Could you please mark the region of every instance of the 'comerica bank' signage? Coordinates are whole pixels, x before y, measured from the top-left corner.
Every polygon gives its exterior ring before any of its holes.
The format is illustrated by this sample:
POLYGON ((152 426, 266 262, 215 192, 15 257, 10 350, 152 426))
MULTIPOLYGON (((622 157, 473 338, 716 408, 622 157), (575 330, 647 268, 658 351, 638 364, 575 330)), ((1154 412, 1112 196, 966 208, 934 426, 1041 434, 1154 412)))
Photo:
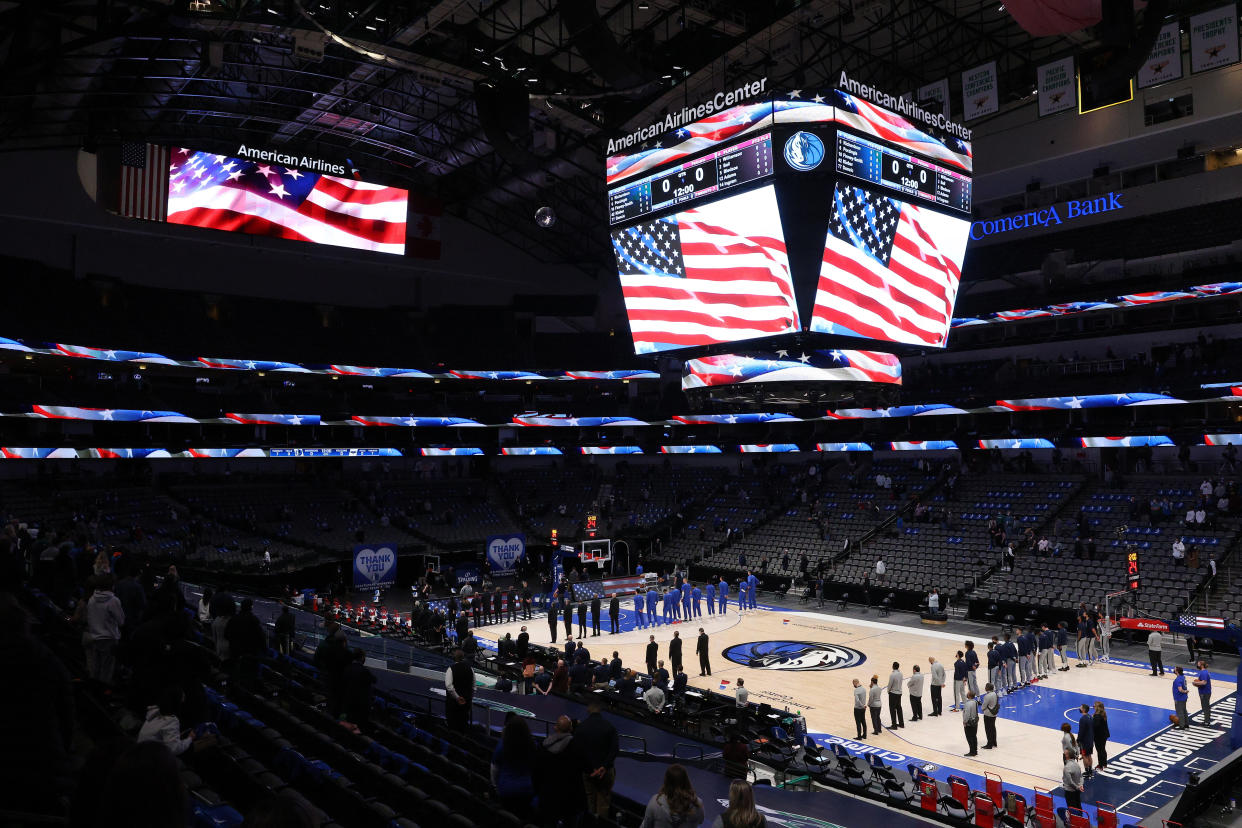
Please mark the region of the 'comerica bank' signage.
POLYGON ((1125 209, 1122 199, 1123 193, 1111 192, 1105 195, 1089 199, 1078 199, 1047 207, 1029 210, 1025 212, 999 218, 976 221, 971 224, 970 238, 977 241, 993 235, 1029 228, 1059 226, 1065 222, 1088 216, 1125 209))
POLYGON ((758 95, 766 91, 767 77, 744 84, 730 91, 721 91, 697 106, 684 107, 677 111, 671 111, 662 119, 622 137, 608 140, 607 151, 609 155, 678 128, 685 124, 696 121, 758 95))
POLYGON ((250 147, 243 144, 236 150, 235 157, 260 161, 267 161, 302 170, 340 175, 345 175, 347 171, 345 166, 306 156, 292 155, 273 150, 262 150, 258 148, 250 147))

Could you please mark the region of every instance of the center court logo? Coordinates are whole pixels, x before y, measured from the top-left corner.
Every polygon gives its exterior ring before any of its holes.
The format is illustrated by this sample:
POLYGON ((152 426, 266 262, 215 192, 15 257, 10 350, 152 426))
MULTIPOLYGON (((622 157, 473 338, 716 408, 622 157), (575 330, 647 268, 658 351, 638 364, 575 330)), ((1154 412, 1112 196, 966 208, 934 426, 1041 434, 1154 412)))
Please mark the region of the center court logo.
POLYGON ((821 163, 825 155, 825 148, 820 138, 815 134, 804 131, 799 131, 792 135, 786 142, 783 153, 785 161, 796 171, 810 171, 821 163))
POLYGON ((858 650, 843 646, 815 642, 783 641, 776 640, 744 643, 732 646, 723 651, 723 656, 729 661, 756 669, 798 671, 843 669, 862 665, 867 657, 858 650))

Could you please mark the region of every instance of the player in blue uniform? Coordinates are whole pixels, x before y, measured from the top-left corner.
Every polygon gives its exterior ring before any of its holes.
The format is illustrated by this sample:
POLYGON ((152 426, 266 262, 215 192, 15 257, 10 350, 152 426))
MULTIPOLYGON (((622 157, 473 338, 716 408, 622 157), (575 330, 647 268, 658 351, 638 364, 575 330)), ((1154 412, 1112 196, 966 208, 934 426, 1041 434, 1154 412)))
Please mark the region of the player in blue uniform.
POLYGON ((635 614, 636 612, 636 629, 645 629, 646 623, 644 612, 644 606, 645 596, 640 590, 633 595, 635 614))
POLYGON ((750 573, 748 577, 748 595, 749 605, 752 610, 757 608, 757 600, 756 598, 759 579, 754 573, 750 573))
POLYGON ((718 600, 718 612, 723 615, 727 609, 727 602, 729 591, 729 587, 727 582, 722 576, 717 588, 718 600))
POLYGON ((692 617, 698 618, 702 616, 701 602, 702 592, 698 586, 694 586, 691 591, 692 611, 692 617))
POLYGON ((682 619, 686 621, 691 620, 692 606, 692 587, 689 581, 687 580, 682 583, 681 591, 682 601, 682 619))
POLYGON ((710 616, 715 614, 716 598, 716 585, 709 579, 705 587, 706 593, 706 600, 708 615, 710 616))
POLYGON ((650 626, 654 626, 658 625, 657 607, 659 602, 659 596, 656 590, 652 586, 649 590, 646 597, 647 605, 648 622, 650 626))

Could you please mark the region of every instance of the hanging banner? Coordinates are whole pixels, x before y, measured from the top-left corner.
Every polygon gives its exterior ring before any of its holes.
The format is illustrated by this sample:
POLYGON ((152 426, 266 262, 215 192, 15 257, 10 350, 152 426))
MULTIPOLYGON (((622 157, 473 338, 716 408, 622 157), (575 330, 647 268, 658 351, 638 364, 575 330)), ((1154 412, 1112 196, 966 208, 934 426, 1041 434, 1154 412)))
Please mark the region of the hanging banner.
POLYGON ((1190 17, 1190 45, 1192 73, 1198 73, 1237 63, 1239 59, 1239 38, 1236 2, 1190 17))
POLYGON ((962 72, 963 120, 968 121, 996 113, 999 107, 999 100, 997 82, 997 63, 993 61, 962 72))
POLYGON ((919 88, 917 94, 918 99, 925 109, 943 114, 946 118, 950 117, 949 86, 948 77, 919 88))
POLYGON ((486 544, 486 554, 492 572, 496 574, 508 574, 514 571, 518 562, 524 558, 526 550, 525 537, 522 533, 514 535, 495 535, 488 538, 486 544))
POLYGON ((1165 25, 1158 34, 1152 50, 1137 72, 1137 82, 1140 89, 1146 88, 1182 78, 1182 70, 1180 24, 1177 20, 1165 25))
POLYGON ((355 589, 391 587, 395 582, 397 567, 397 549, 395 544, 355 545, 353 559, 353 584, 355 589))
POLYGON ((1038 115, 1042 117, 1077 108, 1077 88, 1074 70, 1074 60, 1072 56, 1037 67, 1038 115))

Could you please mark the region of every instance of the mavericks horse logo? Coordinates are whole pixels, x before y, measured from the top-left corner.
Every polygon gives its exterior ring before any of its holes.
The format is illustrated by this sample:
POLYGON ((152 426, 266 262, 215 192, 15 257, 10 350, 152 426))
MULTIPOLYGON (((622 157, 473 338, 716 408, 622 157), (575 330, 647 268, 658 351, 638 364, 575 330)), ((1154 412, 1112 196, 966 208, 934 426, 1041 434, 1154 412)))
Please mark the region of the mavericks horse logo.
POLYGON ((819 137, 813 133, 802 131, 798 131, 787 140, 784 149, 784 158, 791 168, 798 171, 809 171, 818 166, 824 158, 825 150, 823 143, 819 137))
POLYGON ((760 641, 731 646, 723 651, 723 656, 729 661, 755 669, 800 671, 819 670, 835 670, 859 666, 865 662, 866 656, 859 651, 845 646, 812 642, 790 641, 760 641))

